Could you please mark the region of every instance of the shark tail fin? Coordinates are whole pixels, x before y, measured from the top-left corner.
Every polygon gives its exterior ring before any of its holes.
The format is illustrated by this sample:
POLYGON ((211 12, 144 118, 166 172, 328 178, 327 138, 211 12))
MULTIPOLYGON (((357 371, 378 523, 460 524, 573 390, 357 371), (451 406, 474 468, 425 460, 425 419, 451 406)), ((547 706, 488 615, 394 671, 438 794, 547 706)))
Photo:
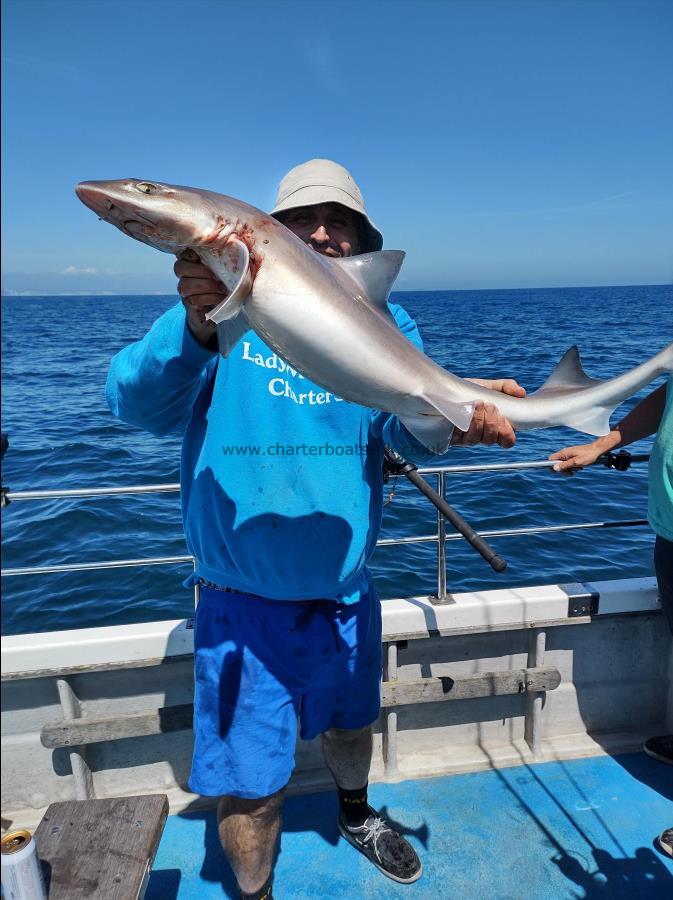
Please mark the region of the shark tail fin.
MULTIPOLYGON (((548 380, 539 390, 530 396, 544 396, 559 388, 584 388, 599 385, 601 381, 590 378, 582 368, 577 347, 572 347, 566 353, 548 380)), ((610 416, 621 401, 607 405, 597 405, 581 412, 566 415, 560 423, 572 428, 596 436, 606 435, 610 430, 610 416)), ((647 365, 655 364, 656 368, 651 368, 651 377, 673 371, 673 342, 651 359, 647 365)))

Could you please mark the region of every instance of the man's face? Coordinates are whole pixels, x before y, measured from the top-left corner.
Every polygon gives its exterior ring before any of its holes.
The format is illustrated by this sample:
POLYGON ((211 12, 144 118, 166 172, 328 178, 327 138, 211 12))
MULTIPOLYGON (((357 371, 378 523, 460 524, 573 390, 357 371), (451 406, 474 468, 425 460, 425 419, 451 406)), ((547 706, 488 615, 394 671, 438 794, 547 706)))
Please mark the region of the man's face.
POLYGON ((286 227, 317 252, 335 258, 346 257, 359 253, 360 236, 361 232, 357 213, 338 203, 326 203, 292 209, 277 216, 286 227))

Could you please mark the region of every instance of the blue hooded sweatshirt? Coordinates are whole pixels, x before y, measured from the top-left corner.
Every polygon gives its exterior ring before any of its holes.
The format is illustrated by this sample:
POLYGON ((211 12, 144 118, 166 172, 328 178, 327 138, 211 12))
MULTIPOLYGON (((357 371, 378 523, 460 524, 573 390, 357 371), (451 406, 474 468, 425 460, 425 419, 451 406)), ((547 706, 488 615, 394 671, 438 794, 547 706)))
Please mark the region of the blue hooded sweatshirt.
MULTIPOLYGON (((112 359, 106 390, 109 406, 119 419, 160 436, 175 431, 184 431, 181 462, 182 510, 187 544, 196 561, 196 575, 218 585, 279 600, 333 599, 343 603, 357 602, 371 583, 366 561, 373 551, 380 529, 382 506, 382 465, 384 444, 420 463, 432 455, 413 438, 396 417, 347 402, 309 381, 279 358, 252 330, 246 333, 226 359, 196 342, 188 327, 181 302, 161 316, 143 339, 126 347, 112 359)), ((399 305, 389 306, 401 331, 422 350, 422 343, 415 323, 399 305)))

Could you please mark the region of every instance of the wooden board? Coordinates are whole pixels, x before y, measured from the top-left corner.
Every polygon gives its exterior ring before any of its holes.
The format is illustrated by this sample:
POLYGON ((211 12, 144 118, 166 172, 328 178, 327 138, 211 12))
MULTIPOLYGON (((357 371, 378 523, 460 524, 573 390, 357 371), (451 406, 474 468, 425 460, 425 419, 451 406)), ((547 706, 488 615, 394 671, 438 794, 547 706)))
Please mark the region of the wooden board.
MULTIPOLYGON (((452 678, 447 676, 422 679, 415 681, 383 681, 381 689, 382 707, 438 701, 484 698, 510 694, 550 691, 559 686, 562 677, 555 667, 529 668, 477 674, 452 678)), ((193 729, 193 704, 182 704, 170 707, 107 717, 87 717, 61 720, 42 726, 41 741, 46 748, 75 747, 107 741, 193 729)))
POLYGON ((162 794, 98 800, 75 801, 50 804, 34 835, 38 854, 43 866, 50 900, 136 900, 142 896, 168 813, 168 798, 162 794))
POLYGON ((530 667, 532 668, 484 673, 458 677, 454 679, 448 676, 427 678, 412 682, 400 682, 387 681, 382 683, 381 703, 383 707, 441 701, 467 699, 473 699, 532 692, 542 692, 555 689, 560 684, 561 678, 559 671, 553 667, 530 667))
POLYGON ((71 666, 67 665, 42 669, 3 672, 0 676, 0 681, 5 682, 42 678, 62 677, 68 675, 85 675, 90 673, 156 667, 174 663, 193 660, 193 653, 186 653, 169 656, 165 656, 134 660, 99 663, 89 663, 71 666))
POLYGON ((44 726, 41 731, 41 743, 48 748, 83 746, 87 744, 191 729, 193 721, 193 704, 181 704, 173 706, 122 715, 61 720, 44 726))

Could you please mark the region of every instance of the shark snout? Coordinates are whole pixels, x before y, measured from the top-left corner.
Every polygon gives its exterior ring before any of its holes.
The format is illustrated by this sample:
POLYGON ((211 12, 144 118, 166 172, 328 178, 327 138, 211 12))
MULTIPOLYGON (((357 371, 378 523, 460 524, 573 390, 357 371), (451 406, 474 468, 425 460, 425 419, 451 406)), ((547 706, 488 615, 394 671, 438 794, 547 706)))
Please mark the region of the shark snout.
POLYGON ((100 183, 92 181, 85 181, 76 185, 75 191, 80 201, 93 211, 99 215, 107 211, 111 208, 112 204, 109 198, 101 188, 100 183))
MULTIPOLYGON (((138 204, 133 202, 124 189, 124 184, 120 189, 119 183, 104 181, 85 181, 76 185, 75 191, 80 201, 100 217, 115 224, 120 219, 129 218, 135 211, 138 204)), ((133 215, 133 218, 142 218, 142 216, 133 215)))
POLYGON ((75 191, 80 201, 94 212, 99 218, 109 222, 124 230, 128 229, 129 224, 139 227, 156 225, 153 219, 148 213, 147 205, 144 201, 144 196, 130 190, 135 183, 132 179, 122 182, 96 181, 85 181, 76 185, 75 191))

